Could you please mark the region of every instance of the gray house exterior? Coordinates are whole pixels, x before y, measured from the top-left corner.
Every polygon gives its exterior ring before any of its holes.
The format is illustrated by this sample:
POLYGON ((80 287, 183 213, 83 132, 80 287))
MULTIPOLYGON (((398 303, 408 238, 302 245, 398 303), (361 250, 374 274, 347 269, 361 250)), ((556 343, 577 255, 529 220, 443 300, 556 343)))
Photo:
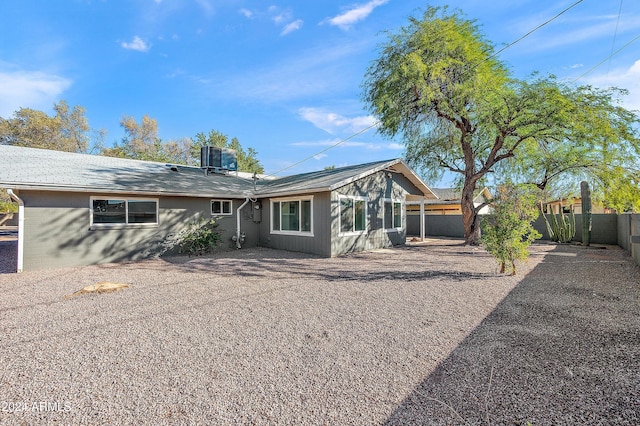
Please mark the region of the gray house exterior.
POLYGON ((176 236, 190 223, 197 220, 215 218, 223 241, 219 250, 238 250, 238 245, 233 238, 242 235, 241 248, 260 246, 308 253, 329 257, 347 253, 404 244, 406 240, 406 204, 408 199, 417 200, 432 199, 436 196, 402 160, 396 159, 278 178, 253 180, 250 175, 207 173, 201 168, 0 145, 0 187, 7 188, 14 199, 20 203, 18 265, 20 271, 126 261, 166 254, 176 254, 176 236))

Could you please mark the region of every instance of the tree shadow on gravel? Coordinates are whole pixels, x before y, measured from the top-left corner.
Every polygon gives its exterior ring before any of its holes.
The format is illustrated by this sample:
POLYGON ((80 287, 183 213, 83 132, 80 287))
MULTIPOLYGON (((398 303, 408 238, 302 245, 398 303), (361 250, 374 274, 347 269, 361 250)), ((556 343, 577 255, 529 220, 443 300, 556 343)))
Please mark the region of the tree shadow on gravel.
POLYGON ((518 425, 569 424, 640 424, 640 380, 638 374, 640 355, 640 318, 637 314, 640 304, 640 274, 630 258, 620 258, 621 250, 615 248, 598 253, 614 260, 593 261, 584 249, 558 246, 522 280, 464 341, 399 405, 386 421, 386 425, 420 424, 429 425, 479 425, 502 424, 518 425))

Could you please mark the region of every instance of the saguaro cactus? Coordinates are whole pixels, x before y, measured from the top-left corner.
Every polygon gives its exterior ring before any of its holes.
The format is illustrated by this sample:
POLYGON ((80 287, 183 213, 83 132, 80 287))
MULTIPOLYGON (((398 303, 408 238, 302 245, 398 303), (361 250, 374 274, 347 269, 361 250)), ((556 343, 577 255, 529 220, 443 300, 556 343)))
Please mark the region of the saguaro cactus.
POLYGON ((582 241, 583 245, 588 246, 590 245, 592 222, 591 212, 592 210, 591 196, 589 187, 588 182, 582 181, 580 184, 581 191, 582 213, 582 241))

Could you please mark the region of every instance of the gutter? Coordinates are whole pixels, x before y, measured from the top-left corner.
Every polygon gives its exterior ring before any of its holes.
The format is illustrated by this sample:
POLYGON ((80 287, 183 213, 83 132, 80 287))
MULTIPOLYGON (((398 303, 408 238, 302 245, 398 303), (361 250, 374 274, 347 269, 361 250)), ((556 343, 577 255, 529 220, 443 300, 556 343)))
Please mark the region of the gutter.
POLYGON ((17 272, 19 273, 23 271, 24 249, 24 202, 14 193, 12 189, 7 189, 7 192, 11 199, 17 202, 19 206, 18 217, 18 243, 17 266, 17 272))

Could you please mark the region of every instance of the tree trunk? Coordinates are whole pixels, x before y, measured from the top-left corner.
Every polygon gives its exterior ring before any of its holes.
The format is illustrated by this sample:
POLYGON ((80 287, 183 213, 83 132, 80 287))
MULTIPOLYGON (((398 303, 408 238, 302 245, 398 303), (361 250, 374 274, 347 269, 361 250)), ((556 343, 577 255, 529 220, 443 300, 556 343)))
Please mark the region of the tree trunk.
POLYGON ((465 244, 470 245, 479 245, 480 235, 480 218, 475 208, 473 200, 475 188, 475 182, 465 182, 462 192, 461 205, 463 220, 465 244))

